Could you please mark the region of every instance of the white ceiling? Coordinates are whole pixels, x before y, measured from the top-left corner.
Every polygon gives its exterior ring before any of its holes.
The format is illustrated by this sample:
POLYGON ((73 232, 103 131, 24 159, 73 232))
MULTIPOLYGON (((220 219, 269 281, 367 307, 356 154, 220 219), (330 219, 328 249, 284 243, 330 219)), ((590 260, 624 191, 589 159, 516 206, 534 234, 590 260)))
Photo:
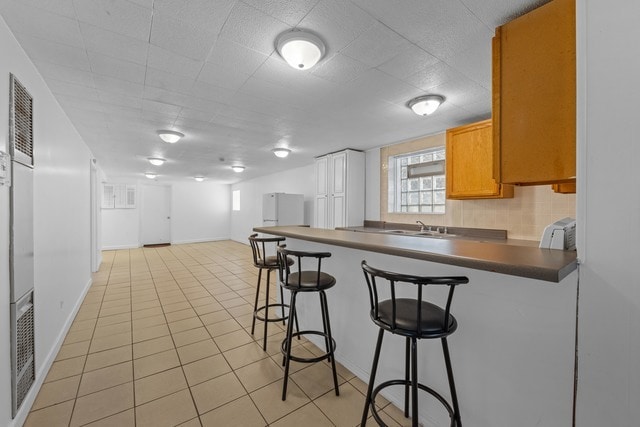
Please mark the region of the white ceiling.
POLYGON ((187 180, 202 174, 209 180, 229 183, 307 164, 316 156, 345 148, 367 149, 443 131, 450 127, 491 116, 491 39, 496 27, 546 2, 540 0, 19 0, 0 0, 0 13, 109 177, 139 179, 144 171, 157 171, 159 180, 187 180), (294 27, 311 30, 322 38, 328 50, 324 59, 308 72, 291 69, 273 49, 277 35, 294 27), (404 105, 410 98, 431 93, 446 96, 446 102, 431 117, 418 117, 404 105), (175 129, 187 135, 178 144, 163 144, 156 134, 157 129, 175 129), (281 144, 293 150, 287 159, 277 159, 270 150, 281 144), (165 157, 168 163, 159 167, 148 165, 146 157, 165 157), (229 169, 233 163, 247 167, 240 176, 229 169))

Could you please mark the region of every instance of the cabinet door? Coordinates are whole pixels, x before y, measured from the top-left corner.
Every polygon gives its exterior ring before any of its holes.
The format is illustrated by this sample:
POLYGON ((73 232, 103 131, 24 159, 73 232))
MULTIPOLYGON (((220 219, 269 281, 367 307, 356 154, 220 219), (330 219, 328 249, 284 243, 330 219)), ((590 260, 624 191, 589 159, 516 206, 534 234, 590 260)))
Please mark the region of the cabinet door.
POLYGON ((328 157, 317 158, 315 163, 316 183, 316 196, 327 196, 328 192, 328 157))
POLYGON ((346 191, 346 167, 347 155, 346 151, 341 153, 338 153, 331 156, 331 164, 330 171, 331 175, 329 180, 330 184, 330 188, 329 189, 332 196, 339 195, 344 195, 346 191))
POLYGON ((491 120, 479 122, 447 130, 446 141, 446 162, 447 198, 457 199, 472 198, 490 198, 513 197, 512 187, 508 186, 510 191, 503 193, 502 186, 495 181, 492 176, 493 158, 493 138, 491 120))
POLYGON ((328 198, 325 196, 316 196, 315 201, 315 227, 320 228, 328 228, 327 218, 328 208, 327 201, 328 203, 328 198))
POLYGON ((493 118, 495 151, 494 176, 498 182, 516 184, 540 184, 566 181, 575 178, 576 172, 576 47, 575 0, 554 0, 498 28, 493 44, 493 118))

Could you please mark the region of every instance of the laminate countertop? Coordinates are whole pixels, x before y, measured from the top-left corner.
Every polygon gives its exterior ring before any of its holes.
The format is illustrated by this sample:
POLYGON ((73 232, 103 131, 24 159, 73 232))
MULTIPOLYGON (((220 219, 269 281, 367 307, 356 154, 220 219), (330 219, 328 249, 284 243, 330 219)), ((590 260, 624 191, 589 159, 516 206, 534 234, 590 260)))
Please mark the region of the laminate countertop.
POLYGON ((459 238, 434 238, 367 232, 363 230, 335 230, 294 226, 277 226, 273 227, 255 227, 254 231, 267 234, 380 253, 440 263, 557 283, 577 268, 577 256, 575 251, 540 249, 533 242, 502 240, 483 240, 459 238))

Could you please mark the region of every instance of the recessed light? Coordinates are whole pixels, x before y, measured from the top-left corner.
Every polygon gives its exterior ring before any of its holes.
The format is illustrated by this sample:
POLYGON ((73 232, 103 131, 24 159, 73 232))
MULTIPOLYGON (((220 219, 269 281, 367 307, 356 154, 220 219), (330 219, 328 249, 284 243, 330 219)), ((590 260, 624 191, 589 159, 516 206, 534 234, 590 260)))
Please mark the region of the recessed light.
POLYGON ((161 166, 166 160, 162 158, 148 158, 149 163, 155 166, 161 166))
POLYGON ((145 173, 145 175, 148 179, 152 179, 156 178, 157 175, 153 173, 145 173))
POLYGON ((413 110, 416 114, 424 116, 429 115, 436 111, 441 104, 445 101, 445 97, 438 95, 425 95, 413 99, 408 102, 407 106, 413 110))
POLYGON ((245 168, 244 166, 236 165, 235 166, 231 166, 232 170, 237 173, 243 172, 245 168))
POLYGON ((177 142, 180 138, 184 137, 184 134, 180 132, 169 130, 158 130, 157 133, 159 136, 164 142, 172 144, 177 142))
POLYGON ((199 182, 203 182, 205 178, 202 176, 196 176, 194 177, 195 181, 199 182))
POLYGON ((272 151, 276 156, 280 158, 284 158, 288 156, 290 154, 291 150, 286 148, 274 148, 272 151))

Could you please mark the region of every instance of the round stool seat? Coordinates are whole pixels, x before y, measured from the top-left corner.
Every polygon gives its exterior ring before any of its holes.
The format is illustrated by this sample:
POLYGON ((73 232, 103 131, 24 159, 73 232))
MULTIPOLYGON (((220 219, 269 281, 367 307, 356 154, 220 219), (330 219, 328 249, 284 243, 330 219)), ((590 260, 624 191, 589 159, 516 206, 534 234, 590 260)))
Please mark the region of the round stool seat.
POLYGON ((282 286, 287 289, 293 289, 300 292, 325 290, 334 286, 336 282, 335 278, 327 273, 314 271, 303 271, 300 273, 290 273, 286 282, 282 286))
POLYGON ((380 301, 378 307, 378 317, 376 318, 372 309, 371 316, 374 322, 379 326, 394 333, 405 336, 412 336, 424 338, 436 338, 451 335, 457 328, 457 321, 453 315, 448 315, 448 325, 445 325, 445 310, 431 303, 425 301, 421 301, 420 312, 420 323, 418 324, 417 312, 418 314, 417 305, 418 301, 414 299, 398 298, 395 301, 395 317, 394 319, 393 300, 380 301))

